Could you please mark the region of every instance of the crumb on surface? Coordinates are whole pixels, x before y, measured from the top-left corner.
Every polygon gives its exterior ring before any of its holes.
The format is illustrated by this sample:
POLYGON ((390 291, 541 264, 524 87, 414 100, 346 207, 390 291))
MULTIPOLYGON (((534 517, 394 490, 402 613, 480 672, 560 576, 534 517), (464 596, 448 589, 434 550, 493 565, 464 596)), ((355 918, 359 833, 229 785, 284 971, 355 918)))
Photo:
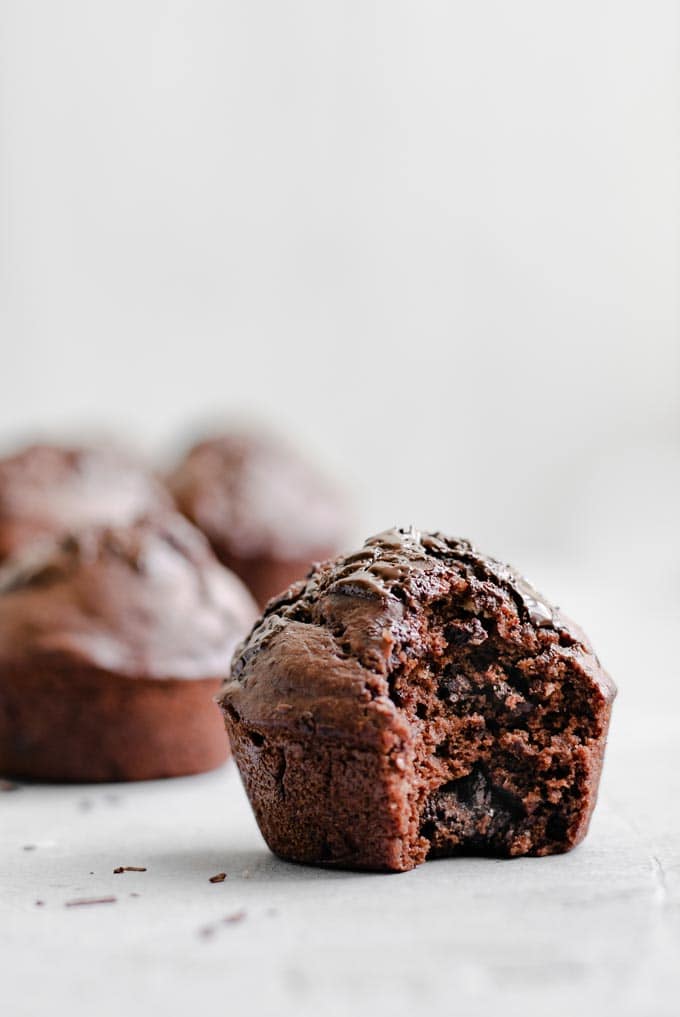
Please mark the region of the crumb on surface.
POLYGON ((113 896, 103 896, 105 897, 93 898, 78 898, 65 902, 65 907, 72 907, 113 903, 117 901, 117 897, 113 896))
POLYGON ((209 939, 215 936, 220 925, 233 925, 242 922, 246 917, 246 910, 239 910, 226 916, 218 923, 212 923, 204 925, 198 929, 198 934, 201 939, 209 939))
POLYGON ((223 924, 234 924, 238 923, 242 921, 246 918, 246 910, 240 910, 227 916, 222 920, 223 924))
POLYGON ((226 872, 220 872, 210 877, 209 880, 210 883, 219 883, 224 882, 227 877, 226 872))

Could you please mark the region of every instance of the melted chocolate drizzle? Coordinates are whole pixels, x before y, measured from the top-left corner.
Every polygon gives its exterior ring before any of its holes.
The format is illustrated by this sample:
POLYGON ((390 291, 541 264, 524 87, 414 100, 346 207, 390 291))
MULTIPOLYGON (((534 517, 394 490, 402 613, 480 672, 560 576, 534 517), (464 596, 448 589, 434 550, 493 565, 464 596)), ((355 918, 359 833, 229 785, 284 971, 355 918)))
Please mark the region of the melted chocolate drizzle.
POLYGON ((499 583, 511 593, 532 624, 537 627, 555 626, 555 613, 552 607, 525 578, 514 569, 478 552, 468 540, 446 537, 439 533, 423 533, 411 527, 389 529, 368 539, 362 550, 339 561, 335 579, 330 588, 330 592, 372 598, 389 596, 393 591, 393 586, 405 581, 417 570, 427 569, 436 561, 457 560, 480 569, 492 580, 499 583))

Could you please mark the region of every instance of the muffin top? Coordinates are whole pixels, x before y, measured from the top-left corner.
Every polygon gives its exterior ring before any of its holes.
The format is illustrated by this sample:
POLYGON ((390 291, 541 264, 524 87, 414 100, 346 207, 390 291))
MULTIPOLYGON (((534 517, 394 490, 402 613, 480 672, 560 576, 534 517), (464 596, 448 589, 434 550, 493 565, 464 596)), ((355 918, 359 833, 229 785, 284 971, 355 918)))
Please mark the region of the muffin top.
POLYGON ((39 537, 64 534, 89 525, 124 525, 145 514, 170 507, 171 501, 163 486, 133 458, 112 447, 66 447, 38 443, 0 461, 0 558, 5 557, 39 537))
POLYGON ((202 530, 220 553, 237 557, 272 556, 283 560, 324 557, 336 550, 342 540, 346 523, 344 507, 338 495, 318 472, 290 448, 270 437, 255 433, 231 433, 205 440, 194 446, 169 478, 168 483, 180 510, 202 530))
POLYGON ((448 645, 477 647, 481 659, 486 642, 510 669, 527 660, 546 655, 574 666, 605 698, 614 697, 614 684, 600 665, 585 634, 511 568, 479 552, 467 541, 433 533, 421 533, 412 528, 388 530, 367 540, 361 551, 317 565, 307 579, 296 583, 272 601, 234 656, 231 677, 223 688, 221 703, 253 724, 274 727, 294 723, 304 729, 304 715, 313 716, 315 729, 328 734, 350 730, 356 742, 370 741, 399 706, 393 693, 393 675, 408 672, 414 661, 435 662, 443 657, 448 645))
POLYGON ((62 538, 40 541, 9 559, 0 569, 0 665, 84 666, 132 678, 195 679, 227 676, 234 647, 258 613, 249 594, 240 581, 217 562, 203 535, 176 513, 170 512, 120 527, 89 527, 62 538))

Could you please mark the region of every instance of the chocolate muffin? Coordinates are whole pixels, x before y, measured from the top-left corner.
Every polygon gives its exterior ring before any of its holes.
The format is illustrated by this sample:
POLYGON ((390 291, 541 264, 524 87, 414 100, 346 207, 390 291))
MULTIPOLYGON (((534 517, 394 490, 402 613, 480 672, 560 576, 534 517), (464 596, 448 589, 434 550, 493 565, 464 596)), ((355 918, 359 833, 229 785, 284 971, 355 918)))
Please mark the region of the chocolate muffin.
POLYGON ((172 501, 164 487, 133 458, 112 447, 73 447, 40 444, 30 446, 0 462, 0 561, 38 538, 61 535, 89 525, 125 525, 147 513, 171 507, 172 501))
POLYGON ((325 563, 272 602, 236 654, 220 699, 237 764, 263 835, 273 852, 289 860, 359 869, 404 871, 430 858, 475 853, 498 856, 543 855, 570 850, 584 838, 595 803, 615 688, 582 632, 510 568, 476 551, 467 541, 410 530, 390 530, 368 540, 360 552, 325 563))
POLYGON ((216 561, 204 537, 177 513, 140 521, 127 527, 83 529, 73 536, 33 545, 0 567, 0 773, 49 781, 106 781, 137 780, 194 773, 216 767, 227 757, 227 742, 221 717, 213 698, 227 675, 234 648, 256 617, 256 608, 245 587, 216 561))
POLYGON ((261 606, 295 580, 305 575, 313 562, 336 554, 341 544, 346 522, 344 510, 338 495, 314 469, 287 446, 260 434, 233 433, 209 439, 195 445, 167 480, 180 510, 205 533, 220 561, 243 579, 261 606))

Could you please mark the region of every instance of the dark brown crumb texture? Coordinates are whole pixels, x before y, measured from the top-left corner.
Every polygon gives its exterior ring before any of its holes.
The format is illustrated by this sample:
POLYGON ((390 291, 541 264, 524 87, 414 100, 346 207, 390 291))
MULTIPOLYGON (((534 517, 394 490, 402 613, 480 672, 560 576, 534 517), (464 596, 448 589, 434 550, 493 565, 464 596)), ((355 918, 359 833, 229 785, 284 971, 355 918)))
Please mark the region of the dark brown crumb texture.
POLYGON ((237 653, 221 701, 237 762, 264 836, 275 853, 293 860, 371 869, 405 870, 429 858, 472 852, 502 856, 543 855, 569 850, 583 838, 595 803, 614 689, 584 634, 511 569, 476 551, 468 542, 410 529, 388 531, 368 540, 359 553, 322 564, 271 604, 237 653))

